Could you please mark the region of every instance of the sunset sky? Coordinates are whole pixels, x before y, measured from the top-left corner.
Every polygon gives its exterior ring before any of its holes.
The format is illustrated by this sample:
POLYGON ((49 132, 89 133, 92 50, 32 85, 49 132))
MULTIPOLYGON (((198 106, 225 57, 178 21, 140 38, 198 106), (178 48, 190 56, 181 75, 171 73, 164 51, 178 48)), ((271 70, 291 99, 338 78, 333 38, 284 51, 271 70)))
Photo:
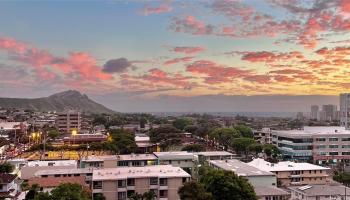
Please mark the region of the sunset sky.
POLYGON ((160 99, 169 98, 174 100, 183 98, 247 96, 324 95, 337 95, 341 92, 350 92, 350 0, 259 0, 143 1, 96 0, 86 1, 18 1, 0 1, 0 96, 13 97, 38 97, 69 89, 75 89, 91 95, 113 107, 114 99, 122 98, 127 102, 132 102, 136 99, 156 102, 160 99))

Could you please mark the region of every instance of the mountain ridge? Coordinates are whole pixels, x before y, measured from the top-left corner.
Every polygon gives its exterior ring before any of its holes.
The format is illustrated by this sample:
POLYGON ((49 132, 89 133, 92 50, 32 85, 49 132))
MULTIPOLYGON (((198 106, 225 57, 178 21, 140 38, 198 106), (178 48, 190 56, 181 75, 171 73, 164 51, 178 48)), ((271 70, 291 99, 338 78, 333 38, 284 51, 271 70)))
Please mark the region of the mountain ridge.
POLYGON ((47 97, 35 98, 12 98, 0 97, 0 107, 5 108, 16 108, 29 109, 37 111, 56 111, 61 112, 67 110, 77 110, 81 112, 92 113, 97 113, 97 114, 101 113, 112 114, 116 112, 90 99, 86 94, 82 94, 78 91, 74 90, 65 91, 53 94, 47 97))

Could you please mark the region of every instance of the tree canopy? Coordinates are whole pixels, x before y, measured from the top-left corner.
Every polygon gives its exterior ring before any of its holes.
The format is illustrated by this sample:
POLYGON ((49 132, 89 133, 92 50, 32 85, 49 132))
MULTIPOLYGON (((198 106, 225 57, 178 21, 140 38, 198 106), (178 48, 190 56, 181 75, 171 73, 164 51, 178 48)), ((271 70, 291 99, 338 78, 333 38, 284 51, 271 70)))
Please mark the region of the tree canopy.
POLYGON ((235 129, 240 133, 242 137, 253 138, 254 134, 253 136, 253 132, 252 129, 244 125, 238 125, 234 126, 234 128, 235 129))
POLYGON ((211 200, 212 198, 212 196, 210 192, 207 192, 202 184, 195 181, 191 181, 184 183, 184 185, 183 186, 179 188, 178 193, 180 197, 181 200, 211 200))
POLYGON ((185 127, 193 124, 193 123, 190 119, 186 118, 179 118, 175 120, 174 120, 172 124, 173 124, 174 127, 180 130, 184 130, 185 127))
POLYGON ((188 145, 182 148, 181 150, 183 151, 194 152, 198 152, 205 151, 205 146, 198 144, 192 144, 188 145))
POLYGON ((232 143, 232 146, 235 151, 239 154, 243 154, 247 155, 250 149, 249 150, 249 146, 250 146, 256 143, 254 139, 248 138, 235 138, 232 143))
POLYGON ((14 169, 14 167, 11 163, 7 162, 4 162, 0 164, 0 173, 11 173, 14 169))
POLYGON ((240 135, 238 131, 232 128, 217 128, 215 129, 209 133, 209 138, 214 139, 222 145, 223 145, 225 149, 226 151, 228 147, 231 146, 233 139, 236 138, 240 137, 240 135))
POLYGON ((218 170, 206 167, 202 167, 199 172, 200 176, 200 181, 204 186, 207 192, 211 192, 213 200, 229 200, 233 199, 238 200, 256 200, 257 198, 253 186, 245 178, 237 176, 237 175, 230 171, 218 170))
MULTIPOLYGON (((90 193, 85 190, 84 190, 82 186, 78 184, 64 183, 62 184, 61 184, 57 187, 53 189, 50 193, 46 192, 36 192, 33 199, 36 200, 87 200, 91 199, 90 193)), ((29 193, 30 192, 28 192, 27 197, 29 193)))
POLYGON ((160 144, 161 148, 166 149, 168 149, 170 146, 177 145, 181 144, 181 131, 172 126, 164 126, 157 128, 150 131, 150 138, 151 142, 160 144))

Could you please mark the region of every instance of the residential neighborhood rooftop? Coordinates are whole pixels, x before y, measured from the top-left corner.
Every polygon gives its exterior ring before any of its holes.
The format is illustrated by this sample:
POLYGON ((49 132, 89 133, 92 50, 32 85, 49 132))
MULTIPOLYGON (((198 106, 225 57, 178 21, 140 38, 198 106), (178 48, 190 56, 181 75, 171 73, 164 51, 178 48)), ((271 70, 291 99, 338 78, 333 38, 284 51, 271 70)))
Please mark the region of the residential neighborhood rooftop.
POLYGON ((194 154, 189 152, 183 151, 174 151, 172 152, 155 152, 153 153, 158 159, 163 160, 170 160, 168 159, 175 160, 192 159, 194 158, 194 154))
POLYGON ((40 170, 35 173, 34 176, 50 175, 61 174, 83 174, 92 173, 93 169, 89 168, 69 168, 67 169, 56 169, 40 170))
POLYGON ((207 151, 205 152, 200 152, 194 153, 198 155, 209 156, 230 156, 235 155, 231 153, 226 151, 207 151))
POLYGON ((329 168, 324 167, 308 163, 298 163, 289 161, 285 161, 276 163, 272 163, 268 162, 263 159, 258 158, 246 164, 255 167, 261 170, 273 172, 276 171, 294 171, 313 170, 329 170, 329 168))
POLYGON ((165 178, 178 177, 192 177, 189 174, 179 167, 174 167, 170 165, 156 165, 152 166, 146 166, 141 168, 139 167, 118 168, 98 169, 93 171, 93 179, 94 181, 103 180, 109 180, 124 179, 132 177, 132 178, 155 177, 165 178))
POLYGON ((274 176, 274 174, 268 171, 261 170, 257 168, 235 159, 230 159, 232 160, 213 160, 209 161, 210 164, 221 169, 229 171, 232 171, 239 176, 274 176))
MULTIPOLYGON (((301 186, 297 186, 289 187, 289 189, 302 193, 303 193, 308 196, 323 196, 344 195, 345 193, 345 186, 341 185, 330 185, 324 184, 326 185, 313 185, 301 186)), ((350 189, 349 187, 346 187, 347 193, 348 191, 349 193, 350 189)))

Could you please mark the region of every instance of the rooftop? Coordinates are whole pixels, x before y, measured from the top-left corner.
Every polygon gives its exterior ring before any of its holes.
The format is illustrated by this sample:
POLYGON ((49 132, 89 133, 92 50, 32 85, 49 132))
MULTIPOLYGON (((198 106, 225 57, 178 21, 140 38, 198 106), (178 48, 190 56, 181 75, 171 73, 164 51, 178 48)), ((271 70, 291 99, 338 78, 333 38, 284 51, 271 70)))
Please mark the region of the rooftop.
POLYGON ((192 160, 194 158, 194 154, 186 151, 174 151, 172 152, 153 152, 154 155, 161 160, 170 160, 168 159, 175 160, 181 160, 188 159, 192 160))
POLYGON ((12 174, 0 174, 0 184, 7 184, 12 182, 17 176, 12 174))
POLYGON ((274 171, 291 171, 310 170, 329 170, 329 168, 327 168, 312 164, 308 163, 297 163, 289 161, 287 161, 276 163, 271 163, 259 158, 257 159, 255 159, 247 164, 251 166, 253 166, 261 170, 273 172, 274 171))
POLYGON ((350 130, 346 130, 345 127, 331 126, 306 126, 301 130, 274 130, 273 133, 277 133, 278 135, 297 136, 307 136, 311 137, 317 135, 344 135, 349 134, 350 136, 350 130))
POLYGON ((50 161, 40 161, 36 160, 38 161, 29 161, 27 164, 27 166, 31 167, 44 166, 77 166, 77 161, 73 160, 66 160, 50 161))
POLYGON ((152 166, 146 166, 141 168, 139 167, 117 168, 100 169, 96 170, 93 171, 93 179, 94 181, 103 180, 115 180, 119 179, 136 178, 157 177, 161 178, 182 177, 191 177, 189 174, 179 167, 174 167, 170 165, 156 165, 152 166))
POLYGON ((85 177, 81 176, 79 177, 48 177, 44 178, 36 177, 29 179, 28 182, 29 186, 34 185, 32 184, 37 184, 41 187, 47 187, 45 188, 55 187, 59 186, 62 183, 75 183, 84 186, 86 185, 85 181, 85 177))
MULTIPOLYGON (((345 186, 341 185, 308 185, 306 186, 299 186, 289 187, 289 189, 302 193, 303 193, 308 196, 312 196, 339 195, 344 195, 345 193, 345 186)), ((346 187, 346 189, 349 193, 350 189, 350 188, 346 187)))
POLYGON ((271 186, 261 187, 257 186, 259 187, 254 187, 255 192, 257 196, 275 196, 286 195, 290 195, 290 193, 282 189, 275 187, 271 186))
POLYGON ((92 173, 93 169, 89 168, 69 168, 67 169, 55 169, 39 170, 33 175, 36 176, 49 175, 62 174, 83 174, 92 173))
POLYGON ((114 155, 96 156, 88 156, 87 158, 83 158, 82 160, 88 162, 100 161, 109 160, 121 160, 125 161, 130 160, 156 160, 157 158, 155 155, 151 154, 127 154, 125 155, 114 155))
POLYGON ((208 151, 204 152, 200 152, 194 153, 198 155, 209 156, 233 156, 233 154, 229 152, 223 151, 208 151))
POLYGON ((228 171, 232 171, 239 176, 275 176, 274 174, 268 171, 264 171, 249 165, 248 164, 235 159, 230 159, 232 160, 213 160, 209 161, 210 164, 215 166, 221 169, 228 171))

